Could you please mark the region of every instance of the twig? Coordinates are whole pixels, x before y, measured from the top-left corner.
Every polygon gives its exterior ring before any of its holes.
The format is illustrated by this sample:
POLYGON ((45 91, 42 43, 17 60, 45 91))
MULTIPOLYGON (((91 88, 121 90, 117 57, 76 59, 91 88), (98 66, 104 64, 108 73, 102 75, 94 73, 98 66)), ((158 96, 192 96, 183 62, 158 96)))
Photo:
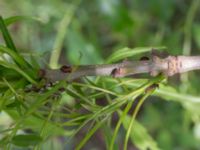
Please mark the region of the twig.
POLYGON ((42 78, 44 78, 52 82, 63 80, 71 81, 75 79, 80 78, 84 76, 106 76, 119 77, 123 77, 131 75, 144 73, 148 73, 152 76, 155 76, 162 72, 165 76, 173 76, 174 74, 186 72, 188 71, 200 69, 200 56, 169 56, 166 58, 161 58, 158 56, 153 55, 151 59, 150 60, 132 61, 124 61, 120 63, 114 64, 91 65, 83 65, 71 67, 72 66, 63 66, 59 69, 41 69, 39 75, 42 78))

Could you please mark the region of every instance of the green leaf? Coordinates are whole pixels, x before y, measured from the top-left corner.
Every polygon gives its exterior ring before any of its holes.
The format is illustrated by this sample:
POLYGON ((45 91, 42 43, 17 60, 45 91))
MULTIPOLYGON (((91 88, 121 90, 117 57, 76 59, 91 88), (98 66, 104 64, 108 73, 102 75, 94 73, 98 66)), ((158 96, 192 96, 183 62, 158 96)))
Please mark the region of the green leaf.
MULTIPOLYGON (((3 46, 1 46, 1 51, 8 53, 14 60, 18 65, 19 67, 26 68, 32 68, 30 64, 21 56, 19 55, 21 54, 17 53, 17 49, 15 47, 14 42, 13 42, 11 37, 9 33, 2 17, 0 15, 0 30, 2 31, 3 37, 7 47, 9 48, 7 48, 3 46)), ((33 71, 32 73, 34 74, 33 71)))
POLYGON ((41 69, 40 68, 39 61, 38 63, 37 58, 33 57, 33 55, 31 55, 30 58, 30 62, 31 66, 32 66, 37 70, 41 69))
POLYGON ((34 102, 29 108, 26 112, 25 115, 28 116, 35 111, 40 107, 44 105, 48 100, 48 98, 54 94, 56 92, 62 87, 65 85, 65 82, 59 82, 56 86, 55 84, 55 88, 54 86, 53 88, 42 95, 37 97, 37 101, 34 102))
MULTIPOLYGON (((130 135, 132 143, 134 143, 138 149, 143 150, 151 149, 152 150, 159 150, 160 148, 159 149, 155 140, 154 142, 154 140, 148 133, 145 127, 143 127, 140 123, 135 120, 133 125, 132 128, 130 135)), ((123 121, 123 125, 126 130, 128 129, 131 119, 131 118, 128 114, 123 121)))
POLYGON ((17 51, 15 47, 14 42, 13 42, 11 37, 8 31, 3 19, 1 15, 0 17, 0 28, 2 32, 3 36, 3 37, 8 48, 9 48, 16 52, 17 51))
POLYGON ((111 141, 110 148, 108 149, 112 150, 114 146, 114 143, 118 133, 120 127, 122 122, 123 122, 123 120, 127 114, 129 110, 130 110, 133 103, 133 101, 130 101, 127 105, 123 112, 120 116, 120 118, 115 128, 115 130, 111 141))
MULTIPOLYGON (((102 130, 104 137, 102 137, 106 140, 104 140, 106 143, 106 149, 109 149, 109 146, 111 142, 112 136, 112 130, 110 126, 111 125, 106 124, 104 125, 102 125, 102 130)), ((113 147, 113 150, 119 150, 119 148, 117 144, 116 143, 113 147)))
POLYGON ((99 129, 107 118, 105 118, 101 121, 96 123, 96 124, 86 135, 83 139, 78 145, 76 148, 76 150, 80 150, 91 137, 96 131, 98 129, 99 129))
POLYGON ((133 114, 128 128, 126 133, 124 145, 124 150, 128 149, 127 148, 129 138, 131 133, 132 127, 134 123, 136 116, 137 115, 139 110, 140 110, 142 104, 144 103, 145 99, 153 93, 154 90, 155 92, 155 89, 153 89, 147 92, 146 93, 143 97, 142 95, 142 97, 137 104, 133 112, 133 114))
POLYGON ((5 25, 8 26, 18 21, 26 21, 24 20, 30 21, 28 20, 33 21, 37 21, 41 22, 43 21, 38 18, 29 16, 10 16, 12 17, 5 18, 4 21, 5 25))
POLYGON ((6 68, 12 69, 19 73, 20 74, 25 78, 31 83, 36 84, 36 81, 31 78, 26 72, 17 66, 13 64, 5 62, 0 60, 0 66, 2 66, 6 68))
POLYGON ((17 100, 15 100, 15 101, 7 105, 6 104, 6 109, 13 109, 20 106, 22 104, 17 100))
POLYGON ((42 143, 42 138, 38 135, 34 134, 30 134, 26 135, 22 134, 21 135, 17 135, 13 137, 11 142, 16 145, 19 146, 24 147, 36 145, 40 143, 41 141, 42 143))
POLYGON ((112 95, 117 96, 117 93, 115 93, 111 91, 100 87, 87 84, 75 83, 72 84, 75 85, 89 88, 95 90, 106 93, 112 95))
POLYGON ((151 51, 153 49, 159 49, 157 50, 165 49, 165 47, 138 47, 133 49, 125 47, 125 48, 120 49, 115 52, 107 59, 107 63, 110 63, 115 62, 120 60, 125 59, 129 57, 131 57, 138 54, 151 51))
POLYGON ((11 49, 0 45, 0 52, 2 52, 8 54, 11 58, 12 56, 12 58, 18 65, 22 67, 26 67, 29 68, 29 66, 27 66, 27 63, 24 58, 17 53, 15 52, 11 49))
MULTIPOLYGON (((163 100, 167 100, 181 102, 181 103, 186 102, 195 103, 193 104, 197 103, 200 103, 200 98, 198 96, 194 96, 187 94, 183 93, 179 93, 175 88, 168 85, 160 84, 158 89, 153 93, 153 95, 158 96, 163 98, 163 100)), ((141 86, 144 82, 146 80, 140 80, 136 81, 131 79, 132 80, 128 79, 129 80, 125 79, 121 79, 123 80, 122 84, 118 84, 118 86, 119 86, 123 85, 128 87, 132 89, 133 88, 137 88, 141 86)))

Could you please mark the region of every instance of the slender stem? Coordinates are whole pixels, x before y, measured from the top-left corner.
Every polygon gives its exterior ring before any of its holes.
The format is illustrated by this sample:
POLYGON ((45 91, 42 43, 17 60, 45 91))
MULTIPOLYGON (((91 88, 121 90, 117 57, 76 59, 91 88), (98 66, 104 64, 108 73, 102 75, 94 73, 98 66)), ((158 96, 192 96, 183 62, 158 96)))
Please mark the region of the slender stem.
MULTIPOLYGON (((200 4, 200 0, 192 0, 190 4, 190 6, 186 17, 184 26, 183 31, 184 35, 183 33, 183 51, 182 51, 184 55, 189 55, 191 54, 192 42, 192 37, 193 35, 192 30, 193 24, 195 17, 199 16, 198 15, 198 12, 200 4)), ((180 78, 182 82, 181 88, 179 89, 183 92, 186 92, 188 90, 190 82, 189 84, 188 80, 189 80, 188 74, 186 74, 179 76, 182 78, 180 78)))
POLYGON ((55 41, 53 48, 52 54, 51 55, 49 64, 51 68, 55 68, 60 65, 59 64, 58 62, 61 52, 61 51, 65 37, 65 36, 67 32, 68 27, 71 21, 75 11, 74 7, 71 6, 70 9, 67 9, 62 20, 61 21, 58 27, 58 31, 55 41))
POLYGON ((196 16, 197 18, 197 13, 199 9, 200 0, 194 0, 192 1, 187 14, 184 27, 184 37, 183 50, 183 54, 186 55, 190 55, 191 51, 192 34, 192 30, 193 22, 195 18, 196 16))
POLYGON ((110 147, 109 145, 109 150, 113 150, 114 145, 116 137, 117 137, 117 134, 121 125, 121 124, 123 121, 123 120, 127 114, 129 110, 130 110, 133 103, 133 101, 130 101, 127 105, 120 117, 120 118, 116 126, 112 137, 110 147))
POLYGON ((163 73, 166 76, 173 76, 174 74, 186 72, 188 71, 200 69, 200 56, 168 56, 167 58, 163 58, 163 59, 157 56, 151 56, 153 57, 149 60, 137 61, 125 61, 121 63, 113 64, 91 65, 72 66, 63 66, 59 69, 44 69, 40 70, 40 77, 47 79, 49 81, 53 82, 61 80, 64 80, 71 81, 75 79, 80 78, 84 76, 106 76, 119 77, 123 77, 136 74, 147 73, 151 75, 151 76, 155 76, 159 74, 159 73, 163 73))
POLYGON ((127 132, 125 138, 124 148, 122 149, 127 150, 127 146, 129 137, 132 129, 133 129, 134 119, 135 121, 136 116, 138 113, 142 105, 146 99, 146 98, 152 94, 154 90, 153 90, 149 92, 140 99, 133 113, 131 120, 129 124, 129 126, 127 130, 127 132))
POLYGON ((179 57, 182 62, 182 65, 179 73, 185 72, 189 71, 196 70, 200 69, 200 56, 181 56, 179 57))

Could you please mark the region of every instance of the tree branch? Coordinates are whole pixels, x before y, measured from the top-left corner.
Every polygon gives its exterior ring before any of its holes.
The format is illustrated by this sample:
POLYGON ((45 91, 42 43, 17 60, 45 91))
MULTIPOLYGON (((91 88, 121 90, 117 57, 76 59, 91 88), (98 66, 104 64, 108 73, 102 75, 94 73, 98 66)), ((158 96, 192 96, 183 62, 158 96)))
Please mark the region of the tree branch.
POLYGON ((200 69, 200 56, 169 56, 166 58, 161 58, 158 56, 153 55, 151 59, 150 60, 132 61, 124 61, 120 63, 114 64, 91 65, 70 66, 63 66, 59 69, 41 69, 39 75, 41 78, 45 78, 49 81, 53 82, 61 80, 71 81, 75 79, 80 78, 84 76, 106 76, 119 77, 123 77, 136 74, 147 73, 151 75, 151 76, 155 76, 159 74, 159 73, 163 73, 166 77, 175 75, 174 74, 186 72, 188 71, 200 69))

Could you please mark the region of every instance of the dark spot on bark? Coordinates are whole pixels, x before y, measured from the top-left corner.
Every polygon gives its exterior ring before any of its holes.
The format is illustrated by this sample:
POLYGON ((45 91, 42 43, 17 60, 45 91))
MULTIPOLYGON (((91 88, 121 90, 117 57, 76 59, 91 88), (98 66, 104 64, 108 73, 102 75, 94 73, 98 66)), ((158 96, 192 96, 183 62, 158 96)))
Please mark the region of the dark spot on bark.
POLYGON ((66 73, 71 73, 72 71, 72 70, 71 66, 65 65, 64 65, 60 68, 61 72, 66 73))
POLYGON ((44 69, 40 69, 38 72, 39 79, 40 78, 44 78, 46 74, 46 71, 44 69))
POLYGON ((140 61, 146 61, 150 59, 146 56, 144 56, 140 58, 140 61))
POLYGON ((54 85, 52 84, 54 83, 50 82, 46 84, 46 87, 52 87, 54 85))
POLYGON ((112 78, 113 77, 117 77, 120 73, 120 68, 114 68, 111 73, 112 78))

